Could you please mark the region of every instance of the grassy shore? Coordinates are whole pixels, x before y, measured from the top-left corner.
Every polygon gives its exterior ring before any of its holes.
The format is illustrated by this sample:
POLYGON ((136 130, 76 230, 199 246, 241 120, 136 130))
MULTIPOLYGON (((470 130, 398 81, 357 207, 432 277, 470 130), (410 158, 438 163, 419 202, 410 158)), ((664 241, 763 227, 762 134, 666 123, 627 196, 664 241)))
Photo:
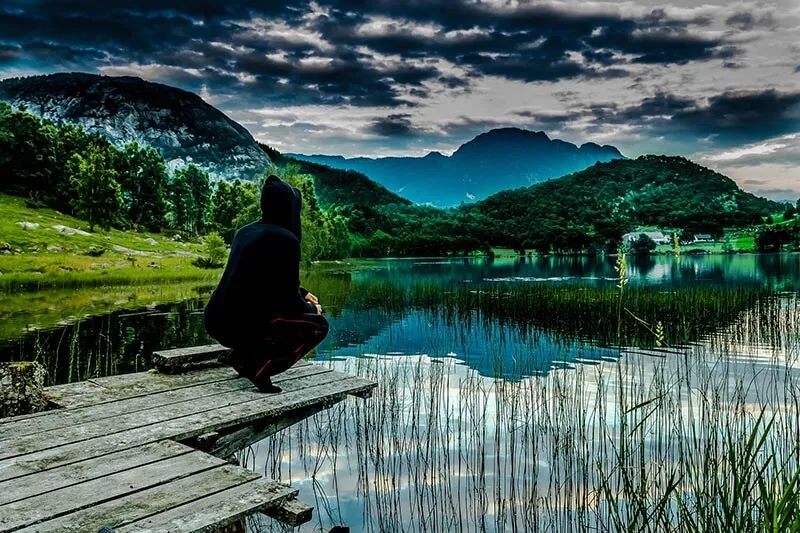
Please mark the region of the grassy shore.
POLYGON ((34 290, 44 288, 131 284, 146 284, 187 280, 211 281, 218 278, 219 270, 206 270, 195 267, 191 261, 201 253, 201 243, 187 242, 161 234, 112 229, 107 231, 89 227, 85 222, 47 208, 35 208, 27 205, 23 198, 0 194, 0 290, 34 290))

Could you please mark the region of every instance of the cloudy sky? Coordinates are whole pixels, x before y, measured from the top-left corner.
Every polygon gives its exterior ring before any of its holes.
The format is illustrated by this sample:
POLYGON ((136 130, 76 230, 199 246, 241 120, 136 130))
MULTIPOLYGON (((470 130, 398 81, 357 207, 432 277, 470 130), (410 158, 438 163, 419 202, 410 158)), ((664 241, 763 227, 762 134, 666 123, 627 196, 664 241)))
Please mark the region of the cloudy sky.
POLYGON ((734 177, 744 188, 776 199, 800 198, 800 3, 796 0, 733 3, 722 0, 700 5, 690 0, 676 0, 667 5, 650 0, 624 2, 467 0, 274 2, 269 0, 236 3, 216 0, 62 1, 4 0, 0 9, 0 78, 61 71, 81 71, 115 75, 132 75, 193 90, 246 126, 256 138, 283 151, 352 155, 423 154, 434 149, 448 153, 477 134, 495 127, 516 126, 540 130, 567 141, 613 144, 629 157, 649 153, 682 154, 734 177))

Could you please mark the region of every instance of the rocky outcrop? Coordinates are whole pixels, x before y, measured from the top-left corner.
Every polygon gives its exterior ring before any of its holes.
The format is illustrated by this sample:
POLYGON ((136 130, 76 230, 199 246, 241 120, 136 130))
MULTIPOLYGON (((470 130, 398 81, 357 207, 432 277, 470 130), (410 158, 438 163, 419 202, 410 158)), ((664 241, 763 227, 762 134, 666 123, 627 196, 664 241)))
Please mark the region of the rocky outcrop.
POLYGON ((62 73, 49 75, 7 79, 0 82, 0 100, 57 123, 68 122, 77 123, 87 130, 103 134, 119 147, 133 141, 156 148, 164 158, 171 170, 190 164, 195 164, 216 178, 235 179, 250 179, 270 166, 270 159, 246 129, 193 93, 132 77, 111 77, 85 74, 62 73))

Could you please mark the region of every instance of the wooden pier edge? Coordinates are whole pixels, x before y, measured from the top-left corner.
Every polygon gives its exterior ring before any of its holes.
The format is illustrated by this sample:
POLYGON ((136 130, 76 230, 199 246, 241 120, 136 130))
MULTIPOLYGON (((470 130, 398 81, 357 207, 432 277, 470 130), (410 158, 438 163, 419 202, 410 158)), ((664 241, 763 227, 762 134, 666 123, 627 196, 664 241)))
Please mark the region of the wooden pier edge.
POLYGON ((168 531, 176 533, 225 532, 242 531, 241 525, 248 514, 261 513, 294 527, 312 519, 313 508, 297 499, 298 490, 266 479, 229 462, 235 452, 336 404, 350 395, 367 399, 377 383, 304 361, 274 379, 285 391, 274 395, 260 393, 231 369, 218 364, 230 351, 218 344, 155 352, 152 357, 160 372, 122 375, 48 388, 47 393, 62 407, 48 412, 0 420, 0 533, 14 531, 24 533, 95 531, 106 525, 118 533, 142 533, 168 531))

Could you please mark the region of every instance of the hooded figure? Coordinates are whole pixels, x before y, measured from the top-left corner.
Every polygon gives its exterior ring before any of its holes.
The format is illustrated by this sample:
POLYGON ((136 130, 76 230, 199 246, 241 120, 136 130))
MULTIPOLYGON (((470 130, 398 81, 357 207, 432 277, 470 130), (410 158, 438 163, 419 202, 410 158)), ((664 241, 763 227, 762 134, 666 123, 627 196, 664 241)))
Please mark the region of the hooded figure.
POLYGON ((270 377, 289 368, 324 339, 328 330, 328 325, 315 301, 300 285, 299 279, 302 199, 299 191, 274 176, 269 176, 262 189, 260 202, 262 213, 261 220, 244 226, 237 231, 234 237, 225 270, 204 311, 204 322, 209 335, 225 346, 232 348, 231 364, 241 375, 250 379, 262 390, 275 393, 281 390, 271 384, 270 377))

